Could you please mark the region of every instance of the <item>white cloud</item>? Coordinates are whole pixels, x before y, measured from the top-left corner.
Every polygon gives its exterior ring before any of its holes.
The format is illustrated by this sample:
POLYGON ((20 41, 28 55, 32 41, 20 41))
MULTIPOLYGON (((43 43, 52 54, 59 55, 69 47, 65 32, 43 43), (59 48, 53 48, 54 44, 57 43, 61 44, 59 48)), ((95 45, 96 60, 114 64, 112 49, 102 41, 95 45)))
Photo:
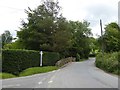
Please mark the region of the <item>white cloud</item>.
POLYGON ((39 5, 40 1, 41 0, 37 1, 39 0, 9 0, 11 1, 7 0, 1 0, 0 3, 0 12, 1 10, 0 15, 0 30, 1 28, 0 33, 1 34, 6 30, 10 30, 10 32, 14 35, 12 36, 16 36, 16 32, 15 30, 19 29, 19 28, 21 25, 21 20, 26 18, 27 17, 24 11, 28 7, 30 6, 33 10, 35 8, 39 5))
POLYGON ((120 0, 68 0, 70 1, 66 0, 61 0, 59 1, 65 3, 60 5, 62 5, 64 10, 62 11, 64 11, 63 14, 65 17, 68 17, 68 19, 76 20, 80 20, 84 19, 89 21, 91 24, 92 31, 94 35, 95 36, 97 35, 95 34, 100 35, 100 29, 99 20, 102 19, 103 23, 103 30, 106 23, 107 24, 111 22, 115 22, 113 21, 117 22, 118 16, 118 1, 120 0))
MULTIPOLYGON (((93 35, 100 34, 99 19, 102 19, 103 21, 103 25, 104 25, 113 21, 116 21, 117 23, 118 15, 117 17, 118 1, 120 0, 59 0, 60 4, 60 5, 63 9, 62 10, 63 16, 64 16, 69 20, 80 20, 87 19, 91 24, 92 32, 95 34, 93 35)), ((0 3, 0 30, 0 34, 4 32, 4 30, 9 30, 11 31, 13 35, 15 35, 15 31, 13 30, 19 29, 21 22, 20 24, 21 19, 25 19, 27 17, 24 11, 24 9, 27 9, 27 7, 31 7, 33 9, 37 7, 40 4, 41 0, 1 0, 0 3)))

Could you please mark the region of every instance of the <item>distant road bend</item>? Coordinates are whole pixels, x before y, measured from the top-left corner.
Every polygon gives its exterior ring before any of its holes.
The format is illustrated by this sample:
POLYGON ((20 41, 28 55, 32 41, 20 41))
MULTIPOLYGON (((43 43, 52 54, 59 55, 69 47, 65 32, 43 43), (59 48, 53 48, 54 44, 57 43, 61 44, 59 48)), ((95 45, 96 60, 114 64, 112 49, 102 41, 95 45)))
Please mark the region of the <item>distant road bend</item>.
POLYGON ((109 74, 95 67, 94 62, 95 62, 95 58, 90 58, 89 60, 81 62, 73 62, 68 65, 65 67, 61 69, 47 73, 40 74, 24 77, 15 78, 11 79, 2 80, 2 88, 118 88, 118 77, 114 75, 109 74))

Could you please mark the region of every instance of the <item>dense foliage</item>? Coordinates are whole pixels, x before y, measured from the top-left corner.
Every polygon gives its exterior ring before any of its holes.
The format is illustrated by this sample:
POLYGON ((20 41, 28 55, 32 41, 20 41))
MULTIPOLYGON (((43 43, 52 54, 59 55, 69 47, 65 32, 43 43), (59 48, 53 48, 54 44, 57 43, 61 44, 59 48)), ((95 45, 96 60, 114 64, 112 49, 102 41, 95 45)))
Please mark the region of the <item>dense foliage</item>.
POLYGON ((80 56, 77 52, 76 57, 76 61, 80 61, 80 56))
POLYGON ((89 42, 90 46, 90 50, 91 48, 90 52, 89 57, 95 57, 98 52, 100 51, 99 46, 99 44, 96 38, 91 37, 90 40, 90 44, 89 42))
POLYGON ((98 38, 98 39, 100 50, 100 51, 103 50, 102 53, 97 55, 96 62, 96 66, 104 70, 112 73, 119 74, 120 68, 120 51, 119 53, 120 49, 120 28, 118 24, 114 22, 111 23, 107 25, 106 25, 104 34, 102 34, 104 35, 98 38))
POLYGON ((25 49, 25 46, 19 41, 21 40, 17 40, 17 41, 9 43, 4 45, 4 49, 25 49))
POLYGON ((46 66, 54 66, 59 59, 60 61, 60 57, 59 53, 53 52, 44 52, 43 57, 43 65, 46 66))
POLYGON ((39 52, 33 51, 19 50, 3 50, 2 53, 2 71, 5 72, 16 74, 20 74, 18 73, 25 69, 31 67, 39 66, 39 52))
POLYGON ((10 31, 7 30, 1 35, 2 39, 2 48, 3 48, 5 44, 11 43, 13 38, 10 32, 10 31))
POLYGON ((103 48, 105 52, 113 52, 120 51, 120 28, 117 23, 111 23, 107 25, 106 24, 105 31, 105 32, 103 36, 98 39, 98 40, 100 44, 101 47, 103 42, 103 48))
POLYGON ((36 50, 53 51, 59 51, 63 50, 67 46, 69 46, 68 42, 70 37, 68 37, 69 35, 69 30, 67 25, 68 23, 65 19, 59 12, 60 8, 58 5, 58 2, 45 1, 42 5, 38 6, 35 10, 31 10, 32 9, 28 8, 29 10, 26 10, 26 12, 28 16, 28 23, 27 23, 23 21, 22 24, 23 28, 22 26, 21 31, 18 31, 17 34, 21 42, 22 43, 24 44, 26 49, 36 50), (59 36, 61 37, 58 37, 59 36), (60 46, 62 47, 59 47, 60 46))
POLYGON ((37 50, 50 51, 58 52, 62 55, 60 56, 63 57, 76 56, 77 53, 80 54, 81 58, 88 58, 90 50, 89 41, 89 37, 91 34, 91 30, 89 27, 90 23, 89 23, 86 21, 81 22, 77 21, 69 21, 64 18, 60 12, 61 9, 57 2, 50 1, 46 0, 34 10, 31 10, 29 7, 26 11, 28 18, 27 17, 28 22, 22 22, 22 28, 17 32, 18 40, 21 46, 25 46, 20 48, 33 50, 37 50))
MULTIPOLYGON (((3 72, 12 73, 16 75, 18 75, 22 70, 32 67, 39 67, 40 65, 40 55, 38 51, 28 50, 3 50, 2 53, 2 70, 3 72)), ((45 65, 49 66, 48 65, 50 66, 55 65, 55 64, 59 59, 60 58, 58 53, 52 52, 44 52, 43 55, 44 56, 43 59, 43 63, 44 67, 45 65)))
POLYGON ((97 67, 98 67, 108 72, 115 73, 115 74, 119 74, 120 76, 119 70, 120 72, 120 52, 115 52, 113 53, 104 53, 104 55, 101 54, 103 53, 99 53, 96 58, 96 62, 95 62, 97 67))
POLYGON ((69 48, 69 52, 71 56, 76 56, 77 52, 79 54, 81 58, 88 58, 90 51, 90 40, 89 36, 93 34, 91 34, 91 28, 90 30, 89 25, 91 24, 86 21, 81 22, 77 21, 76 22, 72 21, 70 21, 70 24, 73 37, 72 40, 72 46, 73 47, 69 48))

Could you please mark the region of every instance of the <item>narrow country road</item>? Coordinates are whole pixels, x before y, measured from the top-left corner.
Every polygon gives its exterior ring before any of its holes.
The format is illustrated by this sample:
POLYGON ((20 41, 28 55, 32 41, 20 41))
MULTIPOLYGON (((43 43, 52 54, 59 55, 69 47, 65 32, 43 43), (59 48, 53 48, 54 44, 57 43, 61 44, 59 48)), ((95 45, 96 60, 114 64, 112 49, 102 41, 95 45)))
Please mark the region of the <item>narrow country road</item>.
POLYGON ((73 62, 68 65, 65 67, 61 69, 47 73, 34 75, 32 76, 23 77, 10 79, 2 80, 2 88, 118 88, 118 78, 117 76, 106 73, 103 71, 97 68, 96 68, 94 64, 95 60, 94 58, 90 58, 89 60, 81 62, 73 62))

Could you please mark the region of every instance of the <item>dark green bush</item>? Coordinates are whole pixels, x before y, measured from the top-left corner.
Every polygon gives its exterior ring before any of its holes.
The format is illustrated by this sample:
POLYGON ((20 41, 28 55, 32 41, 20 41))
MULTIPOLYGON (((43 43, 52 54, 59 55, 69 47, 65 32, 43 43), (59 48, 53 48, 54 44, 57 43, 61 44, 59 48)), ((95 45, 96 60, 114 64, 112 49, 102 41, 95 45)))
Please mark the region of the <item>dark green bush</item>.
POLYGON ((89 57, 95 57, 97 55, 94 53, 90 54, 89 53, 89 57))
MULTIPOLYGON (((40 56, 39 51, 27 50, 13 50, 9 49, 11 50, 2 50, 2 72, 12 73, 13 74, 17 75, 22 71, 28 68, 33 67, 39 67, 40 65, 40 56)), ((56 60, 59 60, 59 54, 54 52, 44 52, 43 55, 43 65, 45 66, 49 66, 56 65, 54 64, 58 61, 56 60)))
POLYGON ((20 74, 18 73, 25 69, 30 67, 34 67, 39 66, 40 60, 39 59, 40 57, 39 52, 35 51, 27 50, 2 50, 2 72, 12 73, 16 75, 20 74))
POLYGON ((77 52, 76 57, 76 61, 80 61, 80 56, 77 52))
POLYGON ((76 57, 76 54, 79 54, 81 59, 88 59, 89 57, 90 50, 91 49, 87 48, 82 49, 84 48, 73 47, 71 48, 70 48, 67 50, 61 53, 62 57, 61 55, 62 58, 72 57, 76 57))
POLYGON ((119 65, 120 56, 120 52, 116 52, 112 53, 104 53, 102 58, 102 53, 99 53, 96 58, 96 62, 95 62, 97 67, 98 67, 106 71, 113 73, 118 74, 119 69, 120 71, 120 65, 119 67, 120 63, 119 65))
POLYGON ((59 53, 53 52, 44 52, 43 57, 43 65, 46 66, 54 66, 59 59, 60 61, 60 57, 59 53))

